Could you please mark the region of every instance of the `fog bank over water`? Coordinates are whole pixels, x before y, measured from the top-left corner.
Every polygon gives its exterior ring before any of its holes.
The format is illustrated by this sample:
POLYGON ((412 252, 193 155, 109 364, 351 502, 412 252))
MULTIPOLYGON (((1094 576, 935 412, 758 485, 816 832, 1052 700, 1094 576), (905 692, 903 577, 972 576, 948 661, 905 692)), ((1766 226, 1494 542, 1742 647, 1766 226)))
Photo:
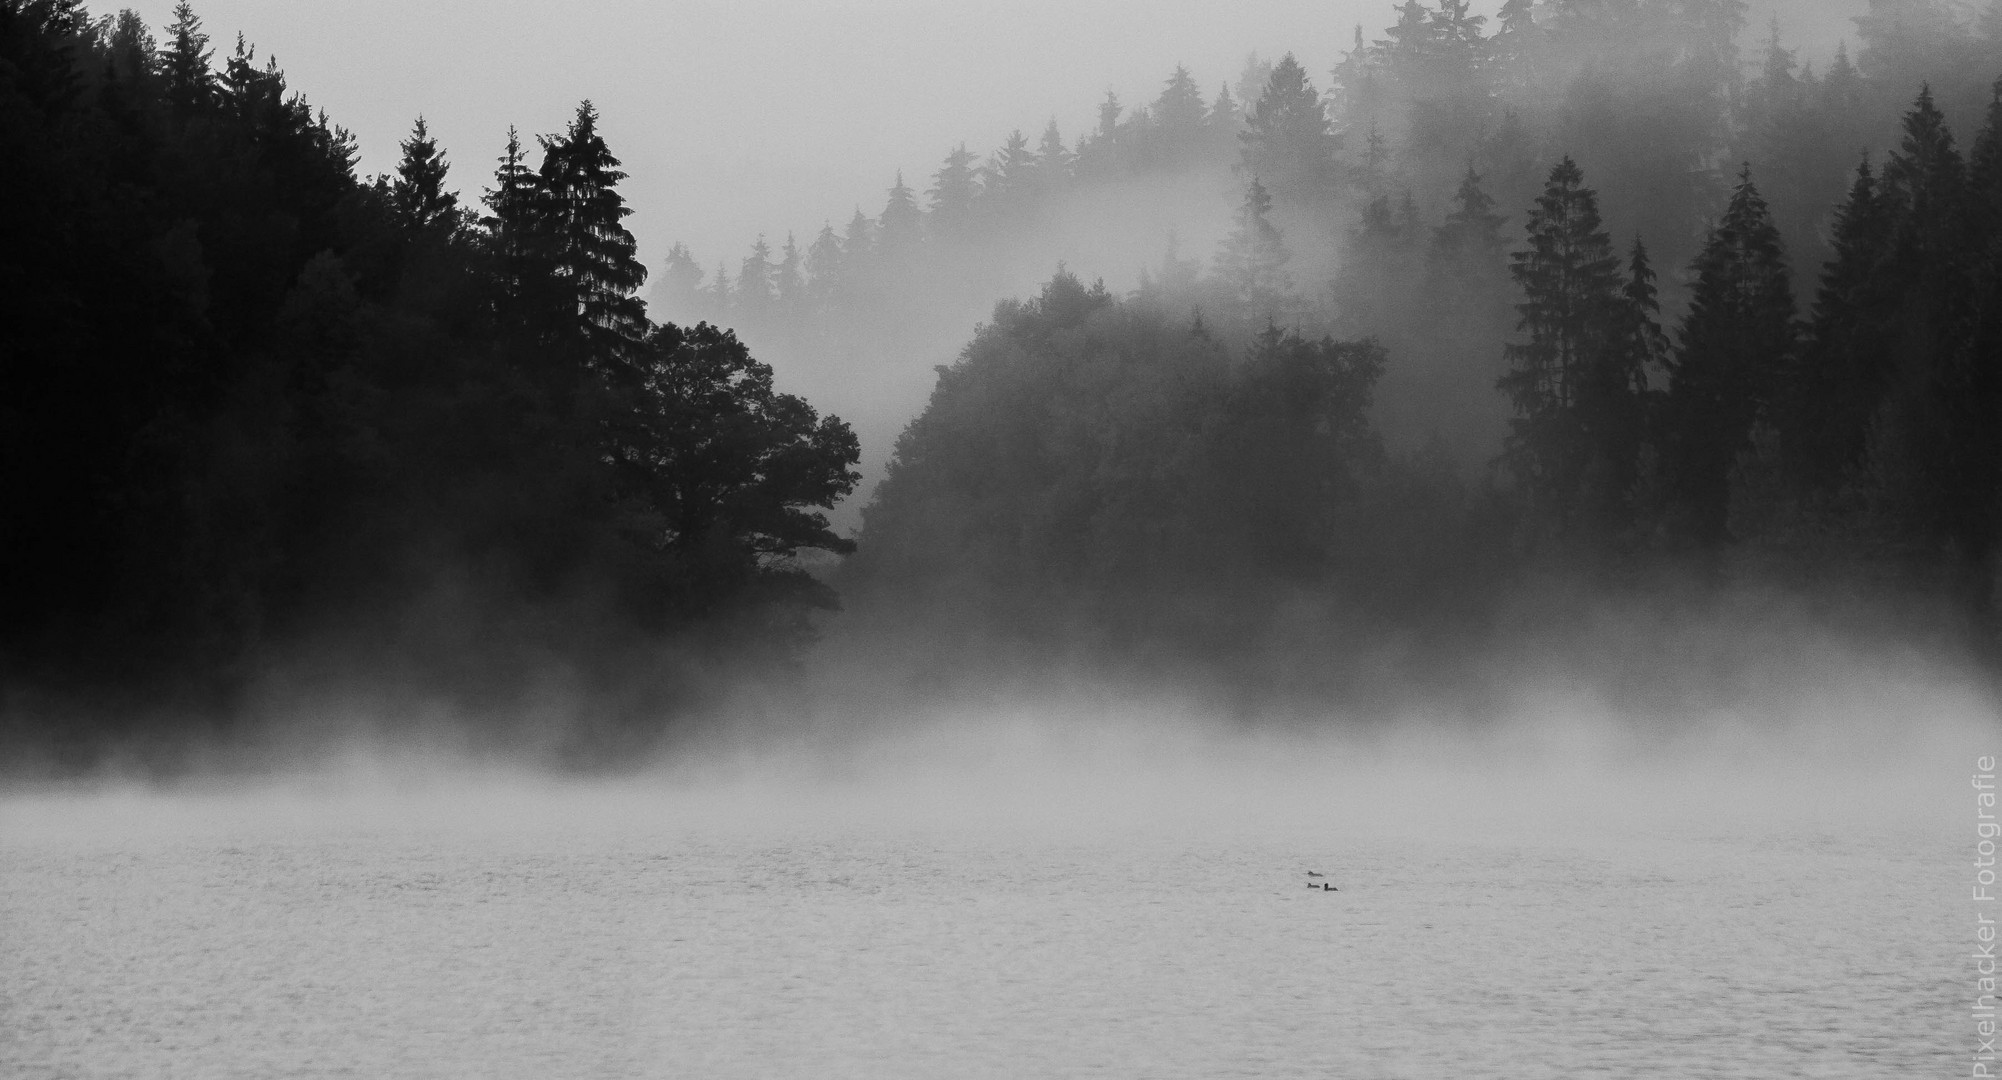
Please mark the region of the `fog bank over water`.
POLYGON ((0 799, 0 833, 9 843, 111 842, 140 835, 275 838, 338 830, 505 833, 553 837, 577 831, 763 832, 1016 830, 1024 839, 1078 834, 1193 835, 1251 830, 1433 836, 1498 833, 1540 837, 1640 835, 1671 822, 1720 828, 1947 829, 1965 815, 1967 773, 2002 731, 1992 694, 1978 683, 1921 665, 1895 663, 1812 679, 1771 678, 1703 703, 1634 709, 1580 678, 1524 682, 1481 717, 1415 710, 1372 721, 1302 710, 1287 722, 1223 714, 1192 698, 1046 684, 1040 693, 995 684, 992 693, 859 711, 753 716, 772 701, 700 722, 655 763, 610 777, 557 772, 516 755, 480 755, 439 725, 427 736, 377 717, 373 733, 327 738, 167 779, 14 784, 0 799))

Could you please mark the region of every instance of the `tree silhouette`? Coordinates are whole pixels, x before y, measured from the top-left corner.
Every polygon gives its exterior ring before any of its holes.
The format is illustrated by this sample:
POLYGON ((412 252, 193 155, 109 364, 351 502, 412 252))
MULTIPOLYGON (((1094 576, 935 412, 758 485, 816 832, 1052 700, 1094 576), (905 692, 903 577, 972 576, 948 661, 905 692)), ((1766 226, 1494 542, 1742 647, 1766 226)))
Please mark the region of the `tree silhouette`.
POLYGON ((1634 468, 1624 457, 1631 443, 1626 426, 1635 410, 1632 360, 1617 346, 1624 302, 1617 259, 1599 216, 1594 193, 1583 185, 1582 171, 1567 156, 1552 171, 1545 189, 1527 217, 1528 247, 1514 254, 1511 273, 1523 294, 1518 329, 1527 339, 1504 348, 1511 369, 1498 383, 1517 410, 1503 458, 1548 519, 1562 530, 1593 526, 1618 516, 1630 493, 1618 485, 1634 468))
POLYGON ((583 340, 592 363, 608 367, 630 364, 630 353, 645 337, 646 318, 643 303, 634 294, 647 278, 646 268, 636 257, 636 242, 622 222, 631 213, 616 185, 626 177, 597 129, 597 112, 589 101, 584 101, 561 137, 540 139, 545 154, 538 176, 539 197, 536 201, 551 241, 556 275, 568 288, 573 315, 567 320, 583 340))
POLYGON ((1254 176, 1236 216, 1235 227, 1216 257, 1216 273, 1249 318, 1277 319, 1287 305, 1291 282, 1286 266, 1291 257, 1284 244, 1280 231, 1270 221, 1273 200, 1260 181, 1254 176))
POLYGON ((450 167, 429 134, 425 119, 420 116, 415 123, 411 134, 400 146, 402 154, 391 189, 391 201, 400 224, 415 234, 449 233, 459 225, 458 196, 444 189, 444 181, 450 167))
POLYGON ((1795 342, 1793 293, 1779 234, 1746 166, 1721 219, 1711 231, 1691 271, 1696 281, 1689 308, 1680 325, 1666 404, 1669 484, 1696 543, 1713 546, 1728 539, 1731 470, 1790 364, 1795 342))
POLYGON ((1814 496, 1830 496, 1863 465, 1869 432, 1890 378, 1891 348, 1888 337, 1892 296, 1885 279, 1893 226, 1891 206, 1884 199, 1866 156, 1858 166, 1848 197, 1835 216, 1832 239, 1833 257, 1823 269, 1799 361, 1779 404, 1778 422, 1787 451, 1788 468, 1799 491, 1814 496))
POLYGON ((1320 97, 1298 61, 1288 52, 1272 70, 1246 120, 1246 127, 1241 136, 1243 168, 1247 174, 1262 179, 1275 194, 1287 197, 1313 198, 1328 193, 1335 176, 1334 157, 1336 142, 1320 97))

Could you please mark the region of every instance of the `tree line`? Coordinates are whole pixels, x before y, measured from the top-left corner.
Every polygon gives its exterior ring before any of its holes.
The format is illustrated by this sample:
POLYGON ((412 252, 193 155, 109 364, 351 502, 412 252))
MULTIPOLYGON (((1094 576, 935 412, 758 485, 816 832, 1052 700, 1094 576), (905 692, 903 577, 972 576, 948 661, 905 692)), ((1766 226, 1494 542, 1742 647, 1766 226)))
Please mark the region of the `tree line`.
MULTIPOLYGON (((970 264, 1031 233, 1094 192, 1163 175, 1225 171, 1262 181, 1299 248, 1310 236, 1343 245, 1360 212, 1443 216, 1470 167, 1501 206, 1527 206, 1556 162, 1567 155, 1600 180, 1613 233, 1650 235, 1666 266, 1686 265, 1738 162, 1756 162, 1784 240, 1808 264, 1825 262, 1827 215, 1844 194, 1843 175, 1864 148, 1887 152, 1898 139, 1898 118, 1920 83, 1929 83, 1943 110, 1971 128, 1987 104, 1989 82, 2002 62, 2002 17, 1993 6, 1971 22, 1945 0, 1872 0, 1856 27, 1860 50, 1853 62, 1845 45, 1823 70, 1800 62, 1776 23, 1750 69, 1740 48, 1746 5, 1739 0, 1507 0, 1496 19, 1471 14, 1469 0, 1404 0, 1392 25, 1371 41, 1361 28, 1322 84, 1291 53, 1275 62, 1248 57, 1242 73, 1208 93, 1187 68, 1178 65, 1151 99, 1130 107, 1109 90, 1093 127, 1068 141, 1052 118, 1038 140, 1016 129, 985 158, 959 143, 925 182, 897 176, 881 209, 823 225, 816 234, 757 239, 746 256, 706 264, 683 244, 674 244, 654 294, 657 304, 763 330, 826 335, 847 316, 909 296, 940 275, 978 275, 970 264)), ((1318 282, 1302 281, 1310 306, 1325 306, 1318 282)))
POLYGON ((834 596, 800 564, 801 552, 849 550, 822 512, 855 485, 856 439, 844 423, 775 388, 770 370, 728 329, 652 322, 636 293, 648 276, 625 224, 624 177, 586 101, 563 131, 525 144, 513 132, 480 207, 464 204, 447 184, 451 167, 419 118, 393 175, 357 177, 354 139, 289 89, 282 71, 241 39, 221 58, 185 2, 159 40, 132 11, 93 20, 75 0, 5 0, 0 10, 0 457, 0 708, 18 736, 53 729, 84 749, 139 713, 223 715, 263 670, 309 662, 493 693, 518 693, 537 668, 605 675, 670 647, 785 651, 834 596))
MULTIPOLYGON (((1490 470, 1469 481, 1438 444, 1394 452, 1372 419, 1373 393, 1401 357, 1381 340, 1287 329, 1286 244, 1262 181, 1252 179, 1233 232, 1207 273, 1172 267, 1124 299, 1061 272, 1032 301, 1004 303, 939 379, 928 408, 901 438, 848 570, 860 594, 885 610, 963 610, 971 640, 1087 642, 1129 659, 1167 645, 1185 659, 1269 654, 1303 609, 1366 640, 1409 631, 1478 636, 1526 575, 1551 572, 1602 583, 1680 566, 1710 580, 1762 570, 1827 587, 1870 577, 1870 565, 1961 606, 1959 624, 1992 649, 2002 503, 2002 230, 2002 80, 1969 155, 1961 154, 1929 88, 1905 112, 1899 146, 1879 164, 1862 157, 1834 217, 1831 248, 1807 312, 1799 309, 1787 248, 1751 165, 1742 166, 1686 269, 1688 300, 1678 319, 1664 319, 1654 261, 1645 242, 1615 243, 1582 168, 1567 156, 1554 165, 1514 237, 1473 171, 1463 175, 1452 214, 1413 250, 1437 328, 1498 312, 1452 304, 1482 282, 1506 282, 1514 299, 1509 328, 1487 340, 1500 372, 1480 389, 1507 405, 1507 429, 1490 470), (1233 334, 1206 317, 1235 303, 1265 317, 1263 331, 1233 334)), ((1359 227, 1396 239, 1407 227, 1394 211, 1359 227)), ((1388 240, 1354 273, 1380 272, 1402 249, 1388 240)))

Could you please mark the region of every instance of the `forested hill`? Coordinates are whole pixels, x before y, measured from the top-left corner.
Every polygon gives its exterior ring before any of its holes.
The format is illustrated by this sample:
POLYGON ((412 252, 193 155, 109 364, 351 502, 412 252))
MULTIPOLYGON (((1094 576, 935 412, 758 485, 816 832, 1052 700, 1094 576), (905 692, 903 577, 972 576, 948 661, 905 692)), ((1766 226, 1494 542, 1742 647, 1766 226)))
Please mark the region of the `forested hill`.
POLYGON ((181 730, 163 717, 256 717, 261 700, 398 688, 487 705, 560 700, 611 720, 584 740, 603 749, 644 737, 722 663, 782 661, 812 636, 810 619, 837 606, 831 580, 870 617, 834 626, 882 663, 856 626, 887 626, 924 645, 1002 639, 1179 666, 1214 658, 1262 677, 1276 656, 1335 673, 1338 657, 1422 641, 1472 657, 1509 629, 1502 614, 1538 574, 1586 584, 1651 580, 1693 566, 1706 584, 1757 579, 1895 588, 1951 604, 1955 639, 1993 648, 1998 539, 2002 539, 2002 7, 1961 20, 1944 0, 1873 0, 1851 55, 1801 66, 1779 38, 1744 49, 1736 0, 1509 0, 1493 21, 1460 0, 1406 3, 1337 67, 1311 74, 1289 55, 1209 94, 1179 69, 1143 108, 1108 99, 1082 141, 1014 136, 985 163, 954 149, 922 193, 900 179, 881 211, 801 243, 761 245, 734 271, 703 278, 685 248, 672 250, 648 308, 618 161, 587 101, 564 131, 525 140, 510 132, 491 177, 453 184, 454 170, 420 117, 393 175, 355 174, 353 141, 242 42, 216 50, 188 5, 156 36, 134 14, 92 17, 75 0, 0 0, 0 744, 52 746, 84 762, 132 735, 181 730), (857 548, 827 513, 859 484, 857 432, 798 398, 755 358, 777 356, 870 414, 884 445, 901 429, 854 558, 817 577, 806 564, 857 548), (998 274, 1037 258, 1054 235, 1146 251, 1135 289, 1115 291, 1061 269, 1033 297, 996 306, 998 274))
MULTIPOLYGON (((1210 261, 1174 257, 1125 297, 1061 272, 1034 297, 1002 305, 935 385, 927 409, 903 434, 871 506, 850 578, 870 609, 948 611, 969 653, 1055 644, 1175 671, 1225 658, 1269 685, 1276 666, 1340 683, 1365 656, 1399 654, 1413 684, 1447 679, 1438 641, 1458 660, 1590 615, 1578 608, 1525 625, 1513 616, 1583 582, 1644 611, 1664 598, 1645 582, 1692 579, 1698 590, 1771 585, 1816 604, 1864 594, 1938 601, 1922 629, 1998 658, 1994 597, 2002 530, 2002 80, 2002 19, 1966 26, 1927 3, 1873 4, 1860 55, 1819 74, 1800 70, 1775 42, 1754 78, 1737 75, 1735 3, 1509 4, 1495 34, 1449 0, 1430 9, 1411 2, 1388 38, 1350 54, 1330 101, 1289 57, 1274 67, 1239 128, 1235 164, 1241 187, 1232 229, 1210 261), (1318 267, 1295 246, 1333 219, 1338 261, 1318 267), (1877 133, 1892 79, 1904 82, 1888 140, 1877 133), (1988 64, 1978 110, 1965 92, 1974 62, 1988 64), (1942 92, 1956 100, 1962 135, 1941 106, 1942 92), (1400 409, 1383 399, 1403 379, 1400 409)), ((954 257, 942 233, 933 238, 908 265, 954 257)), ((1897 636, 1913 630, 1879 621, 1868 633, 1897 636)))
POLYGON ((647 275, 624 224, 623 175, 587 101, 565 131, 508 149, 479 205, 452 192, 447 161, 418 119, 394 176, 356 177, 354 141, 241 41, 219 53, 187 4, 158 38, 131 12, 94 19, 73 0, 0 0, 0 431, 0 735, 26 740, 51 733, 83 757, 120 728, 173 715, 229 716, 259 679, 367 676, 506 699, 553 669, 587 685, 596 674, 656 663, 665 644, 700 639, 713 651, 783 648, 833 596, 795 563, 801 549, 848 550, 821 513, 855 484, 856 440, 845 424, 786 394, 729 331, 651 323, 637 294, 647 275))
MULTIPOLYGON (((1502 371, 1498 340, 1515 329, 1507 277, 1442 290, 1432 271, 1441 235, 1456 244, 1470 213, 1512 249, 1553 165, 1569 156, 1596 190, 1604 228, 1622 248, 1644 238, 1671 318, 1689 301, 1685 272, 1747 161, 1793 265, 1797 302, 1812 301, 1815 270, 1830 259, 1834 215, 1866 150, 1879 164, 1901 139, 1900 119, 1925 85, 1964 149, 1973 143, 2002 63, 2002 16, 1944 0, 1861 0, 1850 41, 1835 57, 1804 62, 1784 26, 1749 25, 1740 0, 1508 0, 1497 7, 1461 0, 1385 3, 1388 25, 1356 27, 1351 41, 1295 43, 1302 55, 1342 53, 1334 67, 1314 71, 1289 57, 1249 59, 1241 72, 1192 72, 1163 57, 1164 82, 1143 95, 1107 94, 1086 131, 1036 117, 1004 138, 943 147, 933 169, 882 170, 887 198, 842 220, 805 223, 774 206, 771 232, 731 252, 669 247, 648 292, 656 312, 738 326, 781 367, 858 423, 873 463, 923 402, 934 364, 954 353, 999 296, 1024 294, 1060 261, 1088 281, 1101 275, 1123 289, 1140 269, 1157 285, 1212 272, 1249 179, 1262 181, 1290 259, 1278 288, 1285 323, 1345 337, 1376 336, 1391 352, 1373 414, 1392 445, 1415 449, 1437 437, 1470 474, 1501 450, 1508 404, 1491 390, 1502 371)), ((1225 300, 1202 298, 1213 328, 1239 318, 1225 300)), ((1241 316, 1245 335, 1262 328, 1263 311, 1241 316)))

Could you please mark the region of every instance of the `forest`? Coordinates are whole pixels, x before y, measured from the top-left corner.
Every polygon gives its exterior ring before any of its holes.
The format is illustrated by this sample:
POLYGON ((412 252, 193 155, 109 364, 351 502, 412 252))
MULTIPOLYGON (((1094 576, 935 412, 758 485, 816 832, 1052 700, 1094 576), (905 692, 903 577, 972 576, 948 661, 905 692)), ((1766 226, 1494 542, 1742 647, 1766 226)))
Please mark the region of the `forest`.
POLYGON ((120 746, 249 733, 270 695, 375 685, 448 696, 472 714, 549 691, 593 688, 565 750, 595 761, 655 738, 720 682, 900 659, 900 679, 1058 661, 1125 678, 1167 673, 1331 700, 1369 696, 1364 668, 1393 667, 1401 684, 1459 678, 1500 640, 1577 619, 1580 596, 1645 607, 1755 584, 1815 596, 1895 597, 1907 623, 1876 626, 1993 663, 2002 484, 2002 2, 1973 16, 1942 0, 1872 0, 1848 48, 1817 71, 1773 28, 1755 49, 1738 0, 1507 0, 1490 21, 1463 0, 1407 1, 1326 73, 1255 57, 1212 96, 1181 66, 1141 105, 1107 94, 1092 132, 1013 133, 985 160, 958 144, 919 191, 898 173, 882 210, 710 269, 677 242, 650 276, 624 223, 623 174, 586 101, 563 133, 507 141, 479 196, 455 191, 446 155, 417 118, 392 175, 359 177, 355 142, 243 42, 219 51, 187 3, 157 36, 132 12, 94 18, 75 0, 0 0, 0 567, 0 740, 85 768, 120 746), (1169 230, 1126 239, 1156 252, 1130 291, 1057 266, 1032 296, 1004 300, 1009 273, 1109 206, 1163 195, 1226 223, 1210 251, 1169 230), (904 413, 855 531, 829 522, 872 469, 857 430, 777 385, 807 359, 838 378, 896 363, 932 389, 916 417, 904 413))

